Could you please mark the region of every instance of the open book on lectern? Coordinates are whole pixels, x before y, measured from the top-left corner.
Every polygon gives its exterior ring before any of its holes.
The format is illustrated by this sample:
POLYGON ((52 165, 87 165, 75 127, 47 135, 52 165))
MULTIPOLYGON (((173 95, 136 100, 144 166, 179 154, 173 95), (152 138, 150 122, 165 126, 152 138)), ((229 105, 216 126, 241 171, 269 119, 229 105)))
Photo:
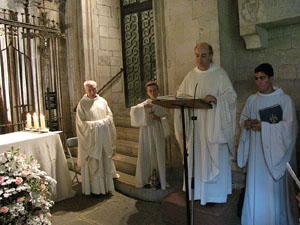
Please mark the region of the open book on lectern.
POLYGON ((157 99, 160 100, 180 100, 178 99, 183 100, 194 99, 194 97, 190 95, 186 94, 182 94, 180 95, 176 95, 178 96, 172 95, 158 96, 157 99))

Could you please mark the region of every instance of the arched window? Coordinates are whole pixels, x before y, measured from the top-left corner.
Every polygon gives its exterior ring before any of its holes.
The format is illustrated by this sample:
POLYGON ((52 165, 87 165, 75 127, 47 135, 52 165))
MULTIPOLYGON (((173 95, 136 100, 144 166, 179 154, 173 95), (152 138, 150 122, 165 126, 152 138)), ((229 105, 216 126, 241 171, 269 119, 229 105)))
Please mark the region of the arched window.
POLYGON ((121 10, 122 47, 123 55, 124 78, 126 108, 139 103, 146 98, 145 85, 149 80, 156 80, 155 44, 153 11, 152 8, 152 0, 120 0, 121 10))

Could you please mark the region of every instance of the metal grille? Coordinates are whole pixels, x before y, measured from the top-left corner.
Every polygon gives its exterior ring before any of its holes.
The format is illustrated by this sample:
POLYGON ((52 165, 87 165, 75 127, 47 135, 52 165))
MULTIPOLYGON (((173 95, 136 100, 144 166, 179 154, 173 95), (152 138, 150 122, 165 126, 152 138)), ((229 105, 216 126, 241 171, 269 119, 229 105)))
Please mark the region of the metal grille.
POLYGON ((153 16, 153 12, 152 10, 149 10, 142 12, 142 25, 143 33, 142 31, 143 37, 143 69, 146 82, 147 81, 151 80, 152 78, 156 78, 155 57, 155 52, 154 45, 155 47, 154 32, 153 16))
POLYGON ((136 13, 134 14, 126 15, 124 19, 125 21, 125 55, 124 59, 126 66, 126 75, 124 76, 127 84, 127 93, 128 103, 130 106, 135 104, 136 100, 137 101, 142 90, 141 89, 140 65, 139 42, 139 36, 137 28, 138 26, 138 14, 136 13))
POLYGON ((10 11, 1 9, 0 28, 0 111, 0 134, 22 130, 23 131, 27 113, 31 113, 44 114, 51 130, 61 129, 61 121, 62 117, 60 87, 60 79, 58 57, 60 32, 55 26, 54 21, 45 20, 45 16, 40 18, 24 13, 20 14, 10 11))
POLYGON ((145 2, 150 1, 152 0, 121 0, 123 4, 122 5, 124 6, 132 4, 145 2))
POLYGON ((152 4, 152 0, 121 0, 121 11, 122 33, 124 74, 126 106, 129 107, 138 103, 146 99, 145 84, 150 80, 156 80, 155 53, 154 26, 152 4))

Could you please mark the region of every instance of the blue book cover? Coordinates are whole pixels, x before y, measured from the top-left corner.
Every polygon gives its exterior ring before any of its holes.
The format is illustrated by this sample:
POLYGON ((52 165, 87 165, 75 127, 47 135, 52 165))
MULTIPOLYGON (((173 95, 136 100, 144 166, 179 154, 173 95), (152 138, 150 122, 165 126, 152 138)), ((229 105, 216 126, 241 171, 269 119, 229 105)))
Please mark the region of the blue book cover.
POLYGON ((275 124, 281 121, 282 119, 282 114, 283 114, 281 106, 277 104, 278 105, 275 105, 265 108, 259 110, 259 114, 260 114, 261 121, 268 122, 274 124, 275 124))

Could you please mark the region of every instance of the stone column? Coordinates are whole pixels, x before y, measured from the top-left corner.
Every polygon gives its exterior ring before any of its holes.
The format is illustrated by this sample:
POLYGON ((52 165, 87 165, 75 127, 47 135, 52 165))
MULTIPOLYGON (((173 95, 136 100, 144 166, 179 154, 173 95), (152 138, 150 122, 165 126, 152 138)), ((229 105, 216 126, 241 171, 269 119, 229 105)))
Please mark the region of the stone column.
POLYGON ((83 92, 83 80, 85 80, 81 78, 81 70, 82 64, 80 61, 80 57, 81 53, 79 45, 80 47, 79 28, 80 30, 79 24, 80 24, 78 19, 80 11, 80 6, 78 1, 66 1, 66 8, 65 6, 66 11, 65 18, 66 28, 65 30, 66 34, 67 62, 68 87, 69 95, 70 107, 69 111, 72 115, 72 120, 73 134, 76 135, 75 128, 75 113, 73 110, 82 96, 83 92))

